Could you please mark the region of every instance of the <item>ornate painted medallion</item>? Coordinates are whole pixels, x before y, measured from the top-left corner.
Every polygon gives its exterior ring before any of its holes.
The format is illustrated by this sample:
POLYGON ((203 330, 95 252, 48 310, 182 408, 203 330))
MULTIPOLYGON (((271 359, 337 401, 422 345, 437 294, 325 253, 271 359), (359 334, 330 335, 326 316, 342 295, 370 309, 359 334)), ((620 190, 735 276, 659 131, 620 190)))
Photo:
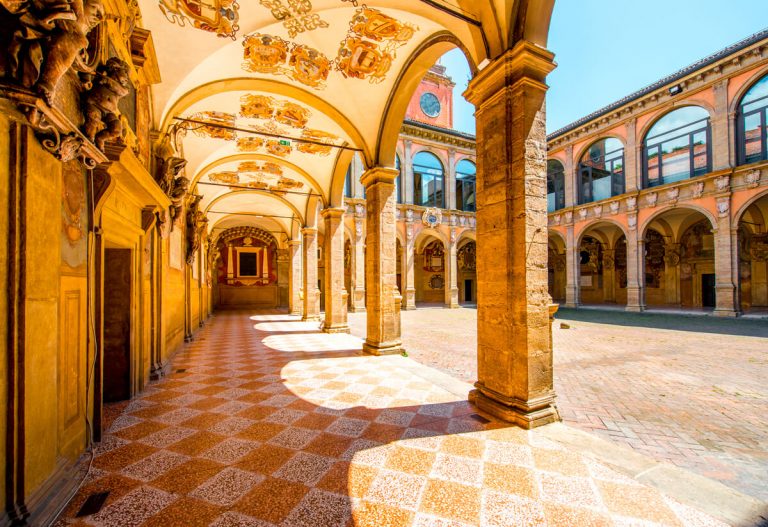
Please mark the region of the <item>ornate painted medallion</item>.
POLYGON ((226 37, 236 40, 236 34, 239 29, 238 20, 239 22, 238 3, 234 0, 159 0, 158 6, 163 14, 169 21, 182 27, 188 24, 196 28, 217 34, 220 37, 226 37))

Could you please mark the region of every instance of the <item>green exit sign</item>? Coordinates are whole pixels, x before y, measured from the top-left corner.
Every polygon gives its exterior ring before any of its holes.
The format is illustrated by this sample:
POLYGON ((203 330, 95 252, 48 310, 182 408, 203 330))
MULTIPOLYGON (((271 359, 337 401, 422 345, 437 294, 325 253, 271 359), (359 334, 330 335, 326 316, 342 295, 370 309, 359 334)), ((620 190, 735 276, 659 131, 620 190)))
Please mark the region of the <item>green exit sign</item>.
POLYGON ((285 146, 290 146, 291 144, 292 143, 288 140, 284 140, 284 139, 279 141, 279 144, 285 146))

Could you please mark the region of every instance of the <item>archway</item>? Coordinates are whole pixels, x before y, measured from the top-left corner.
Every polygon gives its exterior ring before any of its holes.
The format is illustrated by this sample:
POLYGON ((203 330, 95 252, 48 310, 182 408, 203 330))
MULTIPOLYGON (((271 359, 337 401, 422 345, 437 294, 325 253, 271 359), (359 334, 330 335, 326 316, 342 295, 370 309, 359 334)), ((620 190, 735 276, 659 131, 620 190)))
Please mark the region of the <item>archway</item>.
POLYGON ((465 305, 473 305, 477 303, 476 251, 476 241, 466 238, 460 242, 457 254, 457 286, 459 293, 459 303, 465 305))
POLYGON ((686 308, 696 308, 713 309, 715 305, 715 247, 711 221, 701 212, 687 208, 676 208, 663 212, 653 218, 646 226, 644 234, 644 270, 645 298, 647 306, 668 306, 686 308))
POLYGON ((566 249, 564 239, 560 235, 550 233, 548 237, 548 292, 554 301, 560 303, 565 302, 566 294, 566 249))
POLYGON ((755 312, 768 312, 768 225, 766 219, 768 219, 768 194, 763 194, 747 206, 739 218, 738 227, 738 258, 739 266, 738 270, 740 299, 742 311, 746 313, 755 312))
MULTIPOLYGON (((627 295, 626 288, 627 284, 626 275, 626 237, 624 232, 618 224, 602 221, 587 227, 581 237, 577 256, 578 260, 580 297, 582 304, 609 304, 626 305, 627 295)), ((564 297, 564 287, 561 293, 564 297)))
POLYGON ((446 282, 446 254, 445 247, 442 241, 432 236, 427 236, 421 245, 416 247, 414 256, 415 260, 414 270, 415 277, 416 303, 424 305, 442 305, 445 300, 445 288, 449 286, 446 282))

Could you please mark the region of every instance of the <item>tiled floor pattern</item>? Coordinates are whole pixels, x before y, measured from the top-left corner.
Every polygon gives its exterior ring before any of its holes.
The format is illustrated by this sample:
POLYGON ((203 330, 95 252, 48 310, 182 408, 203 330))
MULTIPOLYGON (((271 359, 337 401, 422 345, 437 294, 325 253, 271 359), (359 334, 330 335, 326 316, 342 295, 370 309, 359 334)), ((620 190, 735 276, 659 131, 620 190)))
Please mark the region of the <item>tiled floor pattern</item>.
MULTIPOLYGON (((663 462, 668 462, 717 481, 764 501, 768 501, 768 386, 765 380, 768 376, 768 324, 761 321, 682 316, 669 314, 653 316, 621 312, 560 309, 553 328, 555 385, 560 412, 564 422, 663 462)), ((402 312, 403 340, 411 358, 468 382, 476 380, 476 309, 431 309, 402 312)), ((349 316, 354 334, 364 334, 364 315, 354 313, 349 316)))
POLYGON ((174 526, 257 527, 280 526, 435 527, 558 525, 566 526, 718 526, 723 524, 533 433, 482 419, 469 404, 398 366, 403 357, 358 357, 359 340, 351 336, 320 334, 314 326, 280 314, 219 313, 175 360, 172 373, 116 412, 102 443, 98 445, 89 478, 56 525, 101 526, 174 526), (110 491, 105 507, 97 514, 83 518, 73 517, 87 496, 98 491, 110 491))

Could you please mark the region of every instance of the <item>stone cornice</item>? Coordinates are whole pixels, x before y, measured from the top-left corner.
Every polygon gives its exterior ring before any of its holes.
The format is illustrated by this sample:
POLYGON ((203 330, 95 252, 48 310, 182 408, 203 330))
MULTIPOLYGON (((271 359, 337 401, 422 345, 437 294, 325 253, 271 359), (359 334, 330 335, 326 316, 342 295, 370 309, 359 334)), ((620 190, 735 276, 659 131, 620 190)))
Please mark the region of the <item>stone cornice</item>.
POLYGON ((432 141, 474 151, 476 148, 476 143, 474 139, 470 139, 468 135, 458 133, 419 123, 404 122, 401 128, 401 134, 408 137, 432 141))

